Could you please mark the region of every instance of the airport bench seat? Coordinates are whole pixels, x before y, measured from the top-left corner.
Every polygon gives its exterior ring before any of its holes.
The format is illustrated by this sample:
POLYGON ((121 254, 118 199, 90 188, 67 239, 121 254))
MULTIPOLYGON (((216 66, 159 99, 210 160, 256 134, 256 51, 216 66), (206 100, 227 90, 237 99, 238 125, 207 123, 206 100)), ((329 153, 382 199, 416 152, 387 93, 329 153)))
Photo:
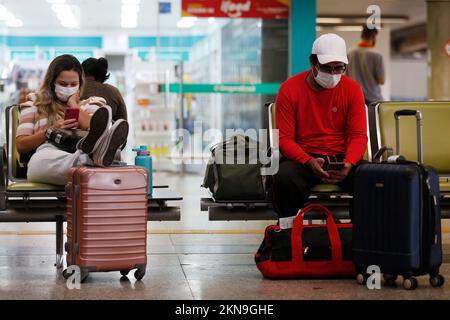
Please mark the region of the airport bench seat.
MULTIPOLYGON (((203 198, 201 201, 201 207, 202 211, 208 211, 210 220, 276 220, 277 216, 269 200, 262 202, 249 200, 244 202, 240 201, 226 201, 218 202, 211 198, 203 198)), ((337 218, 344 219, 349 218, 348 208, 350 196, 342 190, 339 186, 327 184, 315 185, 311 190, 310 203, 316 203, 327 204, 333 214, 337 218)), ((265 119, 267 120, 265 126, 268 130, 268 138, 271 157, 271 165, 280 161, 281 156, 278 144, 278 139, 275 122, 276 120, 275 107, 275 103, 266 103, 263 110, 266 114, 265 119)), ((370 158, 370 149, 365 156, 366 160, 370 158)), ((315 219, 315 214, 310 214, 311 219, 315 219)))
MULTIPOLYGON (((450 101, 444 101, 438 102, 430 101, 424 102, 382 102, 373 106, 375 113, 374 121, 370 121, 367 116, 367 123, 369 142, 365 156, 366 160, 372 161, 372 151, 377 151, 383 146, 387 146, 395 150, 395 129, 394 112, 403 109, 417 109, 423 113, 424 162, 437 170, 440 176, 440 187, 441 197, 440 201, 442 218, 450 218, 450 140, 446 137, 450 137, 450 127, 447 122, 450 117, 450 101), (369 130, 376 128, 376 140, 370 139, 369 130)), ((209 220, 275 220, 277 216, 268 201, 263 205, 256 205, 249 201, 243 202, 228 201, 216 203, 212 198, 203 198, 201 202, 202 211, 209 211, 209 220)), ((329 206, 333 214, 341 218, 348 218, 348 207, 350 196, 342 192, 338 186, 332 185, 318 185, 312 188, 310 201, 324 204, 329 206)), ((401 153, 408 159, 417 159, 417 147, 415 131, 415 119, 405 119, 401 120, 401 153)), ((275 104, 265 104, 268 112, 266 128, 275 128, 275 104)), ((269 141, 273 159, 281 154, 273 130, 269 130, 269 141)))
POLYGON ((7 191, 10 192, 18 191, 23 192, 46 191, 65 191, 63 190, 65 189, 60 186, 42 183, 29 182, 27 181, 25 182, 14 182, 10 183, 7 187, 7 191))
MULTIPOLYGON (((0 151, 0 222, 56 222, 56 254, 57 260, 55 266, 62 267, 63 245, 63 239, 64 235, 63 224, 66 219, 66 195, 64 186, 30 182, 20 175, 18 169, 21 165, 20 158, 15 146, 15 136, 18 120, 18 106, 10 106, 5 109, 7 138, 6 143, 0 151)), ((182 195, 175 191, 170 190, 167 186, 154 186, 152 197, 148 201, 148 221, 177 221, 181 219, 179 206, 169 206, 168 202, 184 200, 182 195)))

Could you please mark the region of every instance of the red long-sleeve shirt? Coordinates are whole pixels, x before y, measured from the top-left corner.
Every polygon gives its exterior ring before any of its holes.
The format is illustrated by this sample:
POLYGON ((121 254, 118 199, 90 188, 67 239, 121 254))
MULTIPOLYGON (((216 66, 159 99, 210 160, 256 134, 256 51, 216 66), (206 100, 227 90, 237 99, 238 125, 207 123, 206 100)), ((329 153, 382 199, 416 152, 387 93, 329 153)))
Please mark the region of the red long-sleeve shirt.
POLYGON ((283 83, 277 95, 276 104, 276 126, 279 130, 279 143, 281 153, 286 157, 304 164, 312 158, 308 153, 335 155, 340 154, 346 154, 344 161, 355 164, 362 159, 366 149, 367 137, 366 111, 363 94, 359 85, 349 77, 342 75, 341 80, 335 88, 324 90, 320 92, 314 91, 308 84, 306 78, 311 71, 306 71, 290 78, 283 83))

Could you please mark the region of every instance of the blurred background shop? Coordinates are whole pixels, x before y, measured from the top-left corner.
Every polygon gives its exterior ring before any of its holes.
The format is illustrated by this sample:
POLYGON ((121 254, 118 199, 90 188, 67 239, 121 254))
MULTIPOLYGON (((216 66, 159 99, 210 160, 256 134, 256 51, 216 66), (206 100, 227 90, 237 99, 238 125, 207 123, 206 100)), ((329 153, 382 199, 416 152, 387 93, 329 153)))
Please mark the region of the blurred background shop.
POLYGON ((0 5, 0 95, 1 107, 22 101, 27 93, 38 88, 47 66, 54 57, 64 53, 74 54, 81 62, 89 57, 106 57, 109 61, 111 76, 108 82, 119 88, 127 103, 132 133, 125 158, 132 163, 131 145, 148 144, 154 158, 156 170, 204 172, 204 164, 180 164, 183 158, 202 163, 201 159, 208 156, 208 147, 221 139, 217 136, 193 139, 194 133, 214 129, 224 134, 227 129, 259 129, 262 125, 262 104, 273 99, 281 82, 291 75, 309 69, 308 58, 312 43, 316 36, 329 32, 337 33, 345 39, 349 50, 355 47, 360 39, 361 26, 373 14, 381 13, 380 27, 376 47, 383 57, 386 70, 386 83, 381 87, 384 100, 449 99, 449 31, 450 3, 443 1, 408 0, 337 1, 333 0, 304 0, 300 1, 278 0, 212 0, 1 0, 0 5), (190 137, 181 138, 174 135, 174 129, 185 128, 190 137))

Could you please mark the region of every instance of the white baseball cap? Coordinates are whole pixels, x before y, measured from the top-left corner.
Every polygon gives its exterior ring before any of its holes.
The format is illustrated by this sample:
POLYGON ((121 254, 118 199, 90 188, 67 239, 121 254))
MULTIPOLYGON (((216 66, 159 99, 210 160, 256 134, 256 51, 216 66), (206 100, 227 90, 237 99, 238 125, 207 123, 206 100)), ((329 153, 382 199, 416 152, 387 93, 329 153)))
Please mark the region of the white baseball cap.
POLYGON ((328 33, 321 36, 314 41, 312 49, 312 54, 316 54, 318 58, 319 64, 326 64, 330 62, 338 61, 343 63, 348 64, 346 45, 344 39, 337 35, 332 33, 328 33))

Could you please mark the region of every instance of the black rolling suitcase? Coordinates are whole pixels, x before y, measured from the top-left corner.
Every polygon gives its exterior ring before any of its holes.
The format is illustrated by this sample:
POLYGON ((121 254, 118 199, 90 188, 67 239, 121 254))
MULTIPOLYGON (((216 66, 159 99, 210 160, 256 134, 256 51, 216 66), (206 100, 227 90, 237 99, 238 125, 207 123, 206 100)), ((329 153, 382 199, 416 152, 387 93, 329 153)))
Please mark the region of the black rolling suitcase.
POLYGON ((376 265, 383 274, 386 284, 394 284, 398 274, 403 277, 403 288, 410 290, 417 288, 417 276, 430 274, 430 284, 434 287, 439 287, 443 285, 444 279, 439 273, 439 269, 442 263, 442 253, 439 196, 439 178, 435 170, 431 167, 423 165, 422 142, 422 116, 419 111, 409 110, 395 111, 397 145, 396 152, 399 156, 400 140, 399 120, 400 116, 416 116, 417 120, 418 153, 419 163, 408 161, 398 157, 396 161, 392 162, 392 156, 388 162, 363 164, 356 169, 353 211, 353 257, 358 274, 357 279, 358 283, 365 284, 369 275, 368 267, 376 265))

